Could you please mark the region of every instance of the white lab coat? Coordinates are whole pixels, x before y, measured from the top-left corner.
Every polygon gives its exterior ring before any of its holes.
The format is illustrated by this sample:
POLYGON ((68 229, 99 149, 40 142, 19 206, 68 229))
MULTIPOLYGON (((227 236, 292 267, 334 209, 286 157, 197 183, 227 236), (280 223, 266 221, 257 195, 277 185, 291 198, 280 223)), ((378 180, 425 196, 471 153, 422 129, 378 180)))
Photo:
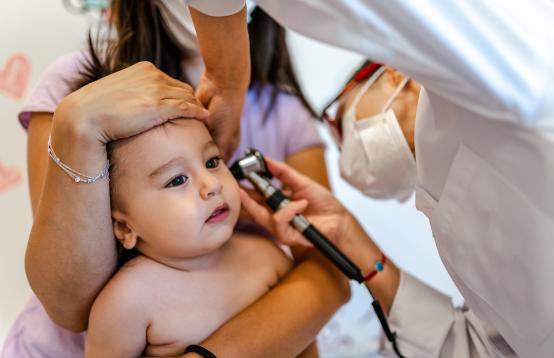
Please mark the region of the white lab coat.
MULTIPOLYGON (((398 331, 400 348, 409 357, 464 357, 505 356, 509 353, 497 331, 521 357, 554 357, 554 183, 554 38, 551 23, 554 19, 554 3, 549 0, 386 0, 256 0, 258 4, 284 25, 307 36, 364 54, 373 60, 397 68, 423 85, 418 108, 415 137, 419 182, 416 192, 416 205, 429 219, 440 256, 471 311, 456 310, 446 298, 404 273, 389 317, 394 329, 398 331)), ((241 0, 227 0, 224 6, 240 7, 241 0)), ((207 4, 211 0, 190 0, 198 4, 207 4)))

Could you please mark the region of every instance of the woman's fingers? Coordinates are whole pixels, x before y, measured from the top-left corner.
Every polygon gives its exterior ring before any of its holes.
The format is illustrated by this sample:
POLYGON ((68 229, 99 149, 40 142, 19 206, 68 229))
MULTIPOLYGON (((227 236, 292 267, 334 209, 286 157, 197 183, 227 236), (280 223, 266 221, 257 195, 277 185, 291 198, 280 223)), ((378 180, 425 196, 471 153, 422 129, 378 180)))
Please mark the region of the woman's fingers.
POLYGON ((189 92, 194 96, 194 90, 191 85, 188 84, 179 80, 173 78, 166 74, 162 72, 165 76, 165 80, 166 82, 169 86, 181 88, 188 91, 189 92))
POLYGON ((208 119, 209 113, 195 97, 192 89, 163 85, 159 91, 158 96, 160 96, 162 102, 170 106, 174 107, 180 112, 189 116, 192 114, 194 118, 205 121, 208 119))
POLYGON ((136 88, 148 88, 151 99, 154 103, 160 103, 160 110, 164 113, 157 113, 165 119, 174 119, 180 117, 200 119, 198 120, 208 120, 209 113, 196 98, 192 87, 188 84, 173 78, 160 70, 150 63, 141 63, 139 70, 150 72, 149 76, 139 79, 136 88))
POLYGON ((140 62, 120 71, 114 73, 92 83, 72 93, 62 102, 67 110, 59 113, 78 119, 69 121, 70 125, 80 128, 86 128, 92 139, 97 140, 104 144, 110 141, 129 137, 148 130, 169 120, 181 118, 193 118, 206 122, 208 121, 209 113, 197 99, 191 86, 178 80, 172 78, 155 67, 151 62, 140 62), (83 121, 89 122, 85 127, 83 121))
POLYGON ((202 120, 202 121, 208 118, 208 114, 207 110, 197 103, 192 103, 178 99, 165 99, 161 101, 161 108, 158 109, 159 113, 158 112, 159 117, 164 119, 165 121, 173 119, 181 118, 186 118, 202 120))

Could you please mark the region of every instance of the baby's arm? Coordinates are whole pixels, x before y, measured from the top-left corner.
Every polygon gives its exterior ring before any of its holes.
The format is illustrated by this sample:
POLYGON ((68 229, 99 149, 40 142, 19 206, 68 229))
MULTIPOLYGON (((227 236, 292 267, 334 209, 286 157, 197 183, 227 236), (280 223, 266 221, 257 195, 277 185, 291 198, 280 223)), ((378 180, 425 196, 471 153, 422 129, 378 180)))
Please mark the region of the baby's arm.
POLYGON ((89 319, 89 328, 86 340, 85 349, 85 358, 134 357, 140 356, 147 344, 146 335, 149 320, 148 316, 147 303, 137 288, 127 284, 116 275, 103 290, 94 302, 89 319))

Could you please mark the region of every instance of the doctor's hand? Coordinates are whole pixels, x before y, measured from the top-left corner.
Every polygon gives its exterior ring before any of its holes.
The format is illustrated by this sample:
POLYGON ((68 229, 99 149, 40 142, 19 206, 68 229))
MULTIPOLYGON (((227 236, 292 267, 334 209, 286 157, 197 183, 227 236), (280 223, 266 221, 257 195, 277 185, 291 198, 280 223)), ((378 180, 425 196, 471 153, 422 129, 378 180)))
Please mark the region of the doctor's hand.
POLYGON ((209 111, 209 117, 207 121, 208 126, 225 160, 229 159, 232 155, 240 142, 240 122, 244 97, 244 91, 232 89, 228 89, 223 86, 216 83, 206 71, 202 76, 196 91, 196 96, 200 103, 204 105, 209 111))
MULTIPOLYGON (((291 226, 290 222, 296 214, 302 214, 359 267, 364 275, 370 272, 374 269, 375 262, 381 258, 381 251, 350 212, 336 199, 330 191, 285 164, 265 158, 270 172, 284 184, 290 192, 291 203, 275 213, 271 212, 257 193, 250 196, 245 191, 241 189, 241 199, 244 209, 249 212, 256 222, 266 228, 281 242, 288 245, 309 245, 302 235, 291 226)), ((389 260, 386 265, 385 270, 366 284, 381 302, 384 310, 388 313, 398 289, 400 278, 400 270, 389 260)))
POLYGON ((298 245, 309 246, 308 241, 297 231, 292 227, 290 223, 296 214, 302 214, 326 236, 348 255, 355 252, 357 247, 365 241, 369 241, 354 217, 348 211, 334 196, 329 190, 285 164, 280 162, 274 161, 266 157, 269 170, 276 178, 280 180, 290 193, 291 203, 274 214, 263 202, 260 196, 254 194, 250 195, 241 189, 241 200, 244 208, 253 218, 259 224, 265 227, 282 243, 290 246, 298 245))

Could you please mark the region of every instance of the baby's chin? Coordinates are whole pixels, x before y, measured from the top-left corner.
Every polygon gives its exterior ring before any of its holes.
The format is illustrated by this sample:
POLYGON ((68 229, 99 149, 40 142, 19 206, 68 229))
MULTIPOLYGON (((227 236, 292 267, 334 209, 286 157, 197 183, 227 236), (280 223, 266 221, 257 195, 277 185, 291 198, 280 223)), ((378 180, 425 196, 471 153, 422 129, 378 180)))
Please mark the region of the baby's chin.
POLYGON ((205 239, 213 242, 216 247, 213 249, 216 249, 222 246, 230 240, 233 234, 236 223, 238 218, 237 219, 231 220, 221 227, 217 231, 211 235, 212 237, 205 239))

